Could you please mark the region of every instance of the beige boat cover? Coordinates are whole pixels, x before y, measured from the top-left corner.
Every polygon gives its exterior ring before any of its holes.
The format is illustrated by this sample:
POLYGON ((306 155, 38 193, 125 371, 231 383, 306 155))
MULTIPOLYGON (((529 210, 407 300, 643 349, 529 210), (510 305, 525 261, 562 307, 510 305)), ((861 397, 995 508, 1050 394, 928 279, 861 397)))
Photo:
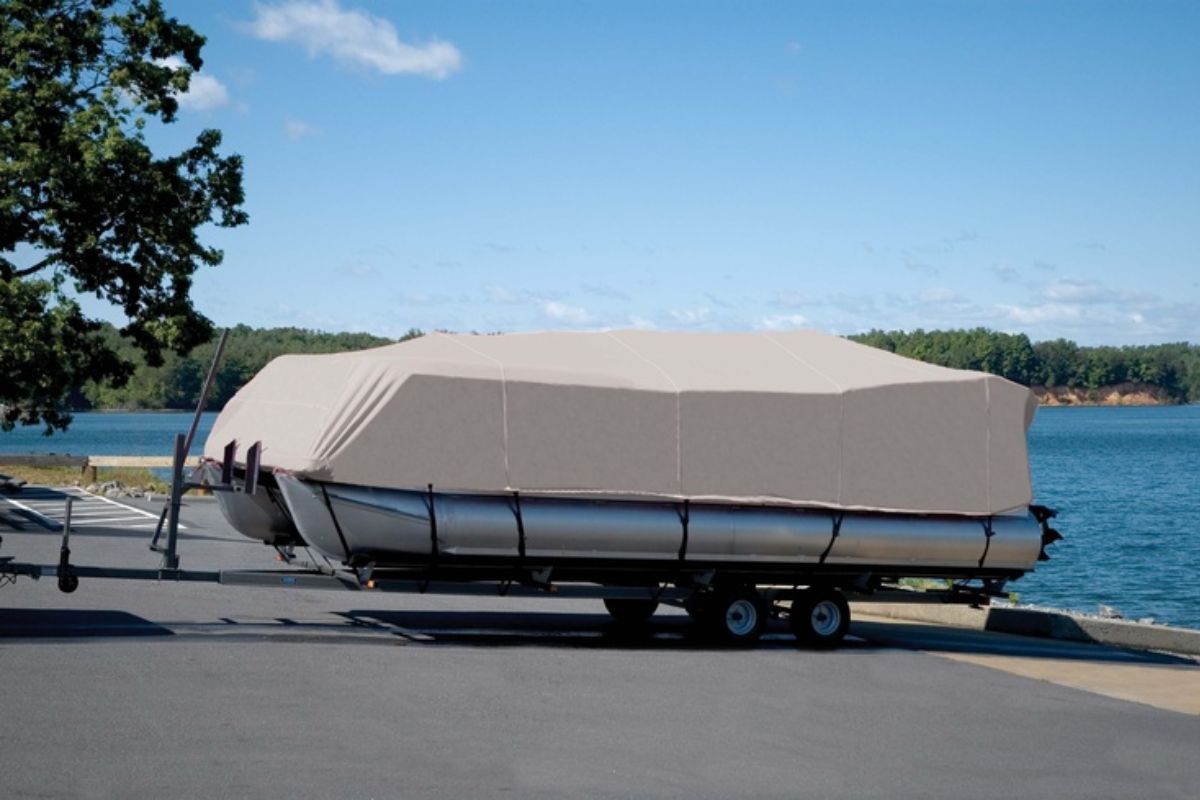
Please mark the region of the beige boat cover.
POLYGON ((242 450, 261 439, 263 465, 325 481, 381 487, 457 490, 677 498, 736 503, 763 503, 921 513, 994 514, 1026 506, 1032 499, 1025 438, 1037 404, 1029 389, 995 376, 929 365, 814 331, 774 333, 696 333, 629 331, 430 336, 349 354, 283 356, 272 361, 227 404, 208 437, 205 456, 220 459, 225 443, 237 439, 242 450))

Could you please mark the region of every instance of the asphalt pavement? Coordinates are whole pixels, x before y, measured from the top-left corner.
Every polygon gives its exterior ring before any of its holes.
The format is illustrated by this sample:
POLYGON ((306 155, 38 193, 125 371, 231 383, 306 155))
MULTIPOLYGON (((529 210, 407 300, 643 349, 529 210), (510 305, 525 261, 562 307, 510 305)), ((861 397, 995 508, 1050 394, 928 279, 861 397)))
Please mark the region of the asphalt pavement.
MULTIPOLYGON (((865 619, 856 622, 844 647, 827 653, 799 649, 780 624, 754 649, 727 652, 708 646, 680 611, 661 611, 644 634, 632 637, 613 626, 597 601, 406 595, 86 579, 73 595, 59 594, 52 579, 21 579, 0 591, 0 797, 325 797, 917 797, 1194 798, 1200 794, 1200 715, 1189 713, 1200 669, 1187 659, 1089 645, 865 619)), ((272 550, 228 530, 210 499, 196 498, 184 510, 180 545, 184 569, 279 568, 272 550)), ((77 564, 155 567, 143 514, 104 509, 72 534, 72 557, 77 564)), ((35 563, 56 563, 61 536, 53 531, 55 496, 38 493, 42 522, 0 499, 0 555, 35 563)), ((121 500, 128 507, 157 515, 157 503, 121 500)))

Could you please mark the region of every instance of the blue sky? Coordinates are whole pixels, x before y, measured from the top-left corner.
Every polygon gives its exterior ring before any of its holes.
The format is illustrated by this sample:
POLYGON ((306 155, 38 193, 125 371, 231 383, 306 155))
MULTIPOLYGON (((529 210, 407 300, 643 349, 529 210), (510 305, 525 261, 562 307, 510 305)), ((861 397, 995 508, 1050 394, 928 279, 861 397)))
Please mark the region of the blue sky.
POLYGON ((398 335, 409 328, 490 331, 641 326, 669 329, 818 328, 840 333, 885 328, 982 326, 1092 344, 1200 340, 1200 3, 1026 3, 374 2, 323 0, 212 3, 167 1, 168 11, 208 36, 204 66, 177 124, 152 135, 163 148, 177 148, 204 126, 223 130, 226 150, 245 155, 248 226, 207 235, 227 253, 224 264, 197 276, 197 306, 219 324, 288 325, 398 335))

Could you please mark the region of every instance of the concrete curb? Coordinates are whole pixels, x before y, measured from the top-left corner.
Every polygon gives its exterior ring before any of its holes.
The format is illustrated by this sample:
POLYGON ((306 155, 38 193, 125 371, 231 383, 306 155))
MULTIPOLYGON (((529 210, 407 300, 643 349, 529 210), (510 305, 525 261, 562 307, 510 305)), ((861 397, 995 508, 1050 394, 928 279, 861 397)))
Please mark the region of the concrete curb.
POLYGON ((1195 630, 1089 617, 1067 613, 1003 607, 979 608, 957 605, 896 604, 882 603, 854 603, 853 613, 859 614, 1029 636, 1101 644, 1136 649, 1162 651, 1200 656, 1200 630, 1195 630))

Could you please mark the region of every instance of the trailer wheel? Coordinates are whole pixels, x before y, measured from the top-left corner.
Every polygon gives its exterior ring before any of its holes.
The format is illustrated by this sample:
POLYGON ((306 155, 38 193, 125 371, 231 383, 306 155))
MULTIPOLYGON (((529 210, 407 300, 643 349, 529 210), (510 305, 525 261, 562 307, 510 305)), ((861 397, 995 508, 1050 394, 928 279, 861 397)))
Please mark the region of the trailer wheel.
POLYGON ((734 645, 750 645, 757 641, 765 630, 768 620, 767 606, 760 594, 751 588, 733 591, 714 597, 707 618, 708 625, 721 641, 734 645))
POLYGON ((604 602, 605 607, 616 622, 628 625, 644 624, 654 613, 659 605, 657 601, 648 599, 606 598, 604 602))
POLYGON ((792 630, 799 642, 807 646, 825 648, 837 646, 844 638, 848 630, 851 618, 848 604, 841 592, 833 589, 809 589, 793 602, 789 621, 792 630))

